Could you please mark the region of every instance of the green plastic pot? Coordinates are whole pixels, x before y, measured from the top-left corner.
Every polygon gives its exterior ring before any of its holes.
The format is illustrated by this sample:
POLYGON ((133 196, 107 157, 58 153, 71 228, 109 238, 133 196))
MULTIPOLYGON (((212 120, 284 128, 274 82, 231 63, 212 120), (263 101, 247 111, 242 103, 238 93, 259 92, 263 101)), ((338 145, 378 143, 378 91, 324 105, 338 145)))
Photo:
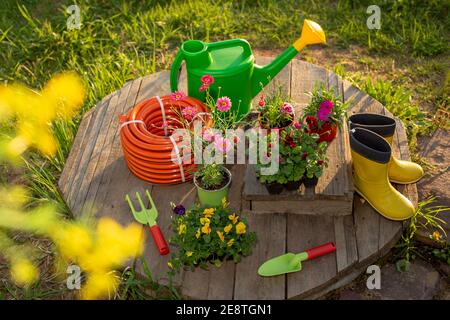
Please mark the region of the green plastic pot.
POLYGON ((224 168, 225 172, 227 173, 229 178, 227 183, 223 188, 216 190, 209 190, 203 189, 197 182, 195 177, 194 182, 197 188, 197 192, 200 203, 202 207, 218 207, 222 205, 222 201, 223 197, 228 198, 229 189, 231 181, 231 173, 228 169, 224 168))

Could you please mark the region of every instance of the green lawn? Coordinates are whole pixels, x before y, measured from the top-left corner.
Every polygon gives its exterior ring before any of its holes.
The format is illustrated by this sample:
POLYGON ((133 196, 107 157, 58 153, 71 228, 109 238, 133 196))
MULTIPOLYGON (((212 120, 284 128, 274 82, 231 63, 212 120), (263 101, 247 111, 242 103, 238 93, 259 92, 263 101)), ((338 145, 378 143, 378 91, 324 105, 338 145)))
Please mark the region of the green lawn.
MULTIPOLYGON (((29 0, 25 1, 3 0, 0 12, 0 83, 19 81, 36 88, 42 87, 53 74, 66 70, 75 70, 84 78, 88 92, 88 98, 79 115, 72 121, 55 123, 54 130, 61 147, 55 158, 45 159, 34 153, 27 154, 26 168, 12 170, 0 164, 1 183, 9 183, 17 177, 31 188, 36 201, 51 201, 58 205, 61 211, 68 213, 56 187, 56 182, 63 166, 81 115, 104 96, 120 88, 126 81, 164 69, 168 69, 180 43, 191 38, 212 41, 238 37, 245 38, 258 50, 279 52, 299 36, 303 18, 316 20, 326 32, 328 39, 327 46, 305 51, 299 58, 325 66, 344 76, 376 98, 403 120, 407 128, 413 155, 416 147, 416 135, 429 133, 438 126, 448 126, 448 121, 438 121, 436 114, 448 112, 450 77, 449 47, 450 33, 449 3, 445 1, 400 0, 340 1, 211 1, 207 0, 177 1, 120 1, 116 0, 76 1, 81 10, 82 25, 79 30, 67 30, 65 8, 75 1, 29 0), (366 9, 372 3, 381 7, 381 30, 369 30, 366 25, 366 9)), ((1 123, 0 130, 2 134, 10 130, 10 123, 1 123)), ((136 284, 132 273, 127 273, 129 282, 136 284)), ((14 292, 14 288, 2 282, 0 287, 5 286, 14 292)), ((11 291, 0 296, 11 296, 11 291)), ((139 293, 133 293, 133 297, 140 297, 139 293)))

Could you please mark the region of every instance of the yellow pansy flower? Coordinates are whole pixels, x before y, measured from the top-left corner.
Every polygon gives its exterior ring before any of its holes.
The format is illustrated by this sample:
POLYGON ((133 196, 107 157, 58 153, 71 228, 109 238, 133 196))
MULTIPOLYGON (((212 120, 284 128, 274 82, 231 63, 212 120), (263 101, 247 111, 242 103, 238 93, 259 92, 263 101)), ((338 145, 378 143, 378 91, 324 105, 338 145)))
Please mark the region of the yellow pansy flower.
POLYGON ((215 212, 215 208, 205 208, 203 212, 206 218, 210 218, 215 212))
POLYGON ((227 208, 229 204, 229 203, 226 198, 225 196, 223 199, 222 197, 222 206, 223 208, 227 208))
POLYGON ((233 214, 228 216, 229 220, 232 221, 233 224, 236 224, 238 220, 239 217, 235 215, 237 214, 234 213, 233 214))
POLYGON ((186 251, 186 256, 188 257, 192 256, 193 252, 192 251, 188 251, 187 253, 186 251))
POLYGON ((230 247, 232 246, 235 240, 234 239, 233 237, 232 239, 231 239, 227 242, 227 246, 230 247))
POLYGON ((180 224, 178 227, 178 234, 180 235, 185 233, 186 231, 186 225, 184 224, 180 224))
POLYGON ((203 225, 208 224, 210 223, 210 219, 208 218, 200 218, 200 223, 203 225))
POLYGON ((224 237, 223 232, 219 231, 216 231, 218 236, 222 242, 224 241, 224 237))
POLYGON ((442 239, 442 234, 438 231, 434 231, 432 235, 431 234, 431 238, 437 241, 441 241, 442 239))
POLYGON ((210 223, 206 224, 201 228, 201 231, 205 234, 209 234, 211 233, 211 229, 209 225, 209 224, 210 223))
POLYGON ((199 239, 201 235, 200 227, 199 229, 198 227, 196 234, 196 238, 199 239))
POLYGON ((236 226, 236 233, 239 234, 245 234, 246 232, 246 226, 243 222, 239 222, 236 226))
POLYGON ((224 226, 224 230, 227 235, 231 230, 233 226, 231 225, 233 224, 228 224, 225 228, 224 226))

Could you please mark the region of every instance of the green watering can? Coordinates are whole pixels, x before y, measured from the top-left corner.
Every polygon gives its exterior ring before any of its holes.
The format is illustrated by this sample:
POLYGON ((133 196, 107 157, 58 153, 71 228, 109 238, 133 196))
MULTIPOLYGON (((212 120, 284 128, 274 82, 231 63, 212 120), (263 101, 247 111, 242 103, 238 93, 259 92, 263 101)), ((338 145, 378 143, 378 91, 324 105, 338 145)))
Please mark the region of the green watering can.
POLYGON ((212 43, 207 43, 197 40, 191 40, 184 42, 172 65, 170 77, 171 92, 178 91, 178 81, 181 64, 184 60, 186 64, 189 96, 205 101, 206 93, 199 91, 202 76, 208 74, 212 75, 215 81, 210 86, 210 93, 215 100, 220 92, 220 96, 228 96, 232 102, 232 110, 237 111, 241 117, 247 114, 251 108, 251 101, 283 68, 300 51, 307 45, 325 43, 326 41, 325 35, 320 25, 310 20, 305 19, 302 30, 301 37, 269 64, 264 66, 257 65, 249 43, 242 39, 235 39, 212 43))

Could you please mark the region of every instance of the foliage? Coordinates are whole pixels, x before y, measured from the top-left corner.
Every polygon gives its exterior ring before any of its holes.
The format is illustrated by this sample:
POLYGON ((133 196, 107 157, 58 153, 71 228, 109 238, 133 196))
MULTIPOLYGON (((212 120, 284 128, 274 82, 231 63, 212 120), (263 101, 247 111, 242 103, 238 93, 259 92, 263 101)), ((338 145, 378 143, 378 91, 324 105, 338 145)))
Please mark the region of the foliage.
POLYGON ((214 164, 200 165, 195 173, 195 177, 197 182, 203 189, 210 190, 216 190, 223 186, 227 183, 228 179, 230 178, 227 173, 223 166, 219 164, 213 163, 214 164))
POLYGON ((328 90, 323 82, 321 82, 318 84, 316 83, 313 89, 313 91, 309 93, 311 99, 309 103, 303 111, 302 115, 302 119, 305 119, 309 116, 314 117, 318 124, 319 130, 325 122, 330 122, 335 124, 342 128, 342 122, 346 116, 346 109, 348 108, 349 102, 343 103, 343 97, 336 94, 334 88, 328 90), (327 110, 324 108, 324 104, 327 102, 331 102, 331 109, 327 110))
POLYGON ((401 271, 406 271, 409 262, 416 254, 420 254, 414 245, 414 238, 419 227, 425 230, 434 228, 438 230, 429 236, 436 241, 442 241, 442 234, 446 235, 445 231, 442 225, 446 222, 437 216, 442 212, 450 210, 450 208, 442 206, 435 206, 431 204, 436 201, 436 197, 431 197, 418 203, 418 207, 410 221, 402 236, 402 240, 396 247, 400 250, 396 257, 400 258, 397 268, 401 271))
POLYGON ((267 98, 265 98, 264 94, 261 94, 259 104, 258 110, 260 114, 260 118, 259 120, 262 127, 267 129, 274 128, 282 128, 288 125, 293 122, 294 117, 293 108, 291 112, 283 112, 283 106, 289 105, 289 97, 285 93, 282 86, 279 86, 273 95, 272 95, 267 98))
MULTIPOLYGON (((316 143, 319 137, 317 134, 309 134, 304 126, 296 125, 296 127, 290 125, 281 131, 279 151, 279 157, 278 161, 279 169, 277 173, 273 175, 261 175, 261 169, 270 166, 270 164, 263 164, 259 160, 255 167, 257 176, 261 183, 271 183, 275 182, 280 184, 284 184, 291 181, 300 181, 303 177, 311 178, 315 177, 319 178, 322 174, 324 169, 327 165, 326 150, 327 142, 316 143)), ((269 155, 272 149, 269 148, 269 155)))
MULTIPOLYGON (((11 277, 18 286, 29 287, 39 280, 39 271, 34 261, 36 257, 34 248, 28 244, 18 245, 8 234, 13 231, 26 233, 49 239, 53 242, 57 251, 57 259, 55 268, 57 275, 65 274, 69 264, 76 264, 83 270, 86 280, 80 293, 82 298, 93 299, 113 296, 119 282, 114 270, 124 264, 130 257, 134 257, 142 253, 143 243, 140 226, 133 224, 124 228, 112 219, 100 218, 96 226, 92 226, 87 219, 73 220, 65 220, 54 206, 47 204, 33 207, 26 210, 30 196, 24 187, 4 185, 1 190, 0 197, 0 251, 9 264, 11 277)), ((39 94, 38 93, 18 84, 0 87, 0 121, 11 121, 13 125, 9 135, 4 135, 0 141, 0 161, 18 164, 22 160, 21 156, 30 148, 34 148, 50 159, 58 150, 51 126, 52 121, 71 117, 84 100, 84 88, 79 78, 74 74, 62 74, 52 78, 39 94)))
POLYGON ((232 210, 228 208, 228 204, 223 198, 223 205, 215 208, 202 208, 198 206, 188 209, 184 215, 177 215, 173 218, 172 227, 174 234, 170 242, 178 247, 178 251, 171 254, 171 259, 168 264, 173 273, 179 271, 184 265, 193 269, 197 266, 206 268, 209 261, 219 267, 224 260, 232 259, 236 262, 240 261, 242 256, 248 256, 251 252, 251 248, 256 240, 256 234, 249 231, 248 223, 246 219, 238 215, 232 210))
POLYGON ((450 265, 450 246, 448 245, 447 244, 445 248, 438 249, 434 249, 433 252, 434 256, 435 256, 450 265))

